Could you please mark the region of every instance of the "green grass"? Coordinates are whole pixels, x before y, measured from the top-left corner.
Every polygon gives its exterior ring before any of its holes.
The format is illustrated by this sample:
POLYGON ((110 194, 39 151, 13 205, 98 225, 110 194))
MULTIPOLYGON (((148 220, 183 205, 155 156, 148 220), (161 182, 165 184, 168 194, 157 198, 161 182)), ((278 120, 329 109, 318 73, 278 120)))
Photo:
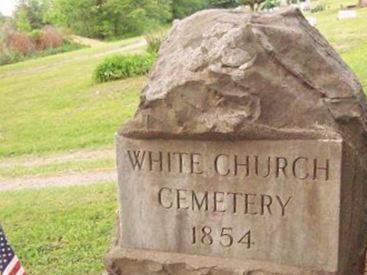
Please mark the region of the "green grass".
POLYGON ((0 67, 0 157, 27 154, 55 152, 78 148, 91 148, 113 143, 115 131, 121 122, 132 116, 138 102, 138 94, 145 81, 145 77, 139 77, 111 83, 97 84, 92 80, 92 74, 95 67, 104 57, 104 52, 118 49, 122 45, 135 40, 131 39, 123 42, 107 43, 99 47, 81 50, 0 67))
POLYGON ((103 259, 109 247, 115 220, 116 205, 116 186, 112 183, 104 183, 87 186, 60 188, 52 188, 40 190, 4 192, 0 193, 0 221, 6 233, 8 238, 29 274, 101 274, 103 267, 103 259))
POLYGON ((365 30, 367 29, 367 8, 361 9, 357 9, 357 17, 352 19, 344 20, 338 20, 336 15, 341 4, 345 6, 358 3, 354 1, 347 0, 343 1, 331 0, 327 1, 318 1, 321 2, 325 2, 328 9, 323 12, 312 14, 306 14, 306 16, 315 16, 317 19, 317 27, 321 33, 325 36, 332 45, 341 55, 341 56, 356 74, 364 87, 364 90, 367 91, 367 33, 365 30))

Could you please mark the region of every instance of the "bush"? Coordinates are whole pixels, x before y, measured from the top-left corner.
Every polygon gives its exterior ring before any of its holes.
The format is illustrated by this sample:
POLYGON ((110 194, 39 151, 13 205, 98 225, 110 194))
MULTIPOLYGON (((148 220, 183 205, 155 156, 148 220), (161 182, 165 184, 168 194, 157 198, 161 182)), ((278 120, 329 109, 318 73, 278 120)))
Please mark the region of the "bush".
POLYGON ((269 10, 273 9, 274 8, 279 6, 280 5, 280 1, 278 0, 266 0, 263 4, 261 8, 264 10, 264 9, 269 10))
POLYGON ((41 51, 35 51, 27 54, 23 54, 18 52, 12 51, 5 47, 3 43, 2 44, 0 40, 0 65, 10 64, 22 61, 33 58, 41 57, 56 54, 75 50, 83 48, 87 47, 86 46, 81 44, 76 43, 65 40, 62 45, 56 48, 48 48, 41 51))
POLYGON ((316 5, 314 8, 311 9, 311 13, 315 13, 324 11, 325 9, 325 5, 321 4, 316 5))
POLYGON ((6 35, 5 40, 5 46, 12 52, 23 54, 23 55, 28 54, 34 51, 35 47, 35 45, 31 38, 27 34, 19 32, 10 32, 6 35))
POLYGON ((54 27, 48 26, 47 26, 40 31, 35 41, 37 50, 41 50, 60 47, 64 42, 64 40, 61 34, 54 27))
POLYGON ((0 27, 0 65, 10 64, 29 59, 49 55, 70 51, 82 48, 86 46, 69 41, 64 38, 56 28, 48 26, 40 30, 36 29, 28 33, 13 31, 15 30, 7 25, 0 27))
POLYGON ((149 33, 145 35, 145 39, 147 42, 148 46, 147 50, 148 52, 153 54, 157 54, 162 43, 166 36, 166 32, 163 30, 159 30, 161 31, 157 31, 149 33))
POLYGON ((33 30, 29 33, 30 36, 33 41, 38 41, 41 35, 41 30, 37 29, 33 30))
POLYGON ((102 61, 96 68, 94 73, 94 77, 97 82, 105 82, 120 79, 126 78, 139 75, 143 75, 149 72, 157 56, 153 54, 147 54, 145 55, 115 55, 107 58, 102 61))
POLYGON ((0 51, 0 65, 10 64, 18 62, 23 60, 24 59, 24 55, 20 53, 9 51, 5 49, 0 51))

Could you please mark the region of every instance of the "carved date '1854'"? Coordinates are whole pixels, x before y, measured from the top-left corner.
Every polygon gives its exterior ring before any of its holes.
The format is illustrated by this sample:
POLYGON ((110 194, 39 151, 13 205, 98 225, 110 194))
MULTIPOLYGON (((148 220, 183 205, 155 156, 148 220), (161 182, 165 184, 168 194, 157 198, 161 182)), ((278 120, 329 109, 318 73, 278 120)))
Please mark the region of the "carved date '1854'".
POLYGON ((237 244, 240 245, 246 245, 249 250, 254 243, 251 238, 251 230, 249 230, 244 234, 237 238, 233 235, 233 227, 221 227, 220 234, 214 233, 212 227, 206 225, 202 226, 204 227, 198 228, 196 226, 192 227, 192 244, 194 245, 199 243, 208 246, 213 245, 219 234, 219 244, 223 247, 230 247, 237 244))

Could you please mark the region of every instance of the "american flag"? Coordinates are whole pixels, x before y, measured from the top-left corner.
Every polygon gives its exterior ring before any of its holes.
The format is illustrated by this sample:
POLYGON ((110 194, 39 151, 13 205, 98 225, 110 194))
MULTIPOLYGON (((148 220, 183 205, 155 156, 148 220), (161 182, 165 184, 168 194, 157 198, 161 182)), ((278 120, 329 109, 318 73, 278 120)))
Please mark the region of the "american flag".
POLYGON ((14 252, 7 241, 5 234, 0 224, 0 275, 24 275, 26 274, 17 256, 16 256, 14 252))

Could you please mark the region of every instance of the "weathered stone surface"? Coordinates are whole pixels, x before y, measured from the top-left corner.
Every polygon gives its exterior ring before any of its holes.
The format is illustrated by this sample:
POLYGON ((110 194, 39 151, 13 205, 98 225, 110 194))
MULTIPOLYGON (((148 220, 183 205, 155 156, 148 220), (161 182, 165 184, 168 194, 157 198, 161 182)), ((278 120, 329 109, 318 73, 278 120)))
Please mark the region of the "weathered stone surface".
MULTIPOLYGON (((366 106, 365 97, 360 84, 352 72, 315 28, 310 26, 298 10, 291 9, 275 13, 263 14, 246 14, 242 12, 223 10, 202 11, 175 24, 160 51, 159 57, 148 83, 142 93, 140 106, 134 118, 122 126, 117 134, 121 230, 118 244, 108 256, 108 270, 116 270, 116 274, 210 274, 295 274, 324 274, 353 275, 362 274, 366 241, 366 155, 366 106), (260 206, 256 213, 272 212, 270 216, 258 215, 241 217, 239 213, 213 212, 198 213, 172 206, 190 201, 181 197, 191 191, 197 192, 210 191, 213 201, 222 200, 214 197, 229 192, 241 193, 241 198, 246 197, 247 209, 241 209, 242 214, 249 211, 248 197, 260 198, 260 206), (222 161, 231 156, 247 155, 286 159, 288 172, 286 177, 280 175, 285 162, 273 168, 274 174, 263 179, 247 174, 237 178, 233 177, 235 170, 232 165, 230 177, 225 174, 228 162, 222 162, 216 171, 212 164, 219 155, 222 161), (256 228, 257 245, 246 251, 234 246, 226 247, 229 241, 228 226, 238 241, 237 229, 256 228), (329 178, 324 180, 311 177, 311 167, 296 168, 297 179, 293 167, 295 159, 300 157, 306 162, 329 160, 329 178), (275 218, 280 212, 266 207, 270 200, 275 204, 277 195, 292 199, 289 204, 291 211, 275 218), (163 163, 163 157, 169 152, 184 153, 190 158, 177 161, 187 168, 186 173, 171 164, 163 163), (202 246, 200 229, 207 224, 217 236, 202 246), (149 162, 141 169, 131 166, 135 157, 142 159, 144 153, 149 162), (260 261, 256 266, 248 266, 253 260, 260 261), (199 165, 205 172, 197 175, 199 165), (177 172, 164 171, 168 166, 177 172), (164 191, 167 197, 158 197, 164 191), (164 251, 184 253, 164 253, 164 251)), ((227 202, 220 203, 226 210, 234 206, 227 202)), ((251 168, 254 172, 256 165, 252 161, 251 168)))
POLYGON ((119 177, 121 183, 120 198, 122 228, 121 243, 123 247, 242 259, 254 259, 321 270, 334 271, 338 269, 339 228, 342 150, 342 142, 337 140, 323 140, 235 141, 141 140, 118 137, 117 153, 119 177), (206 238, 202 231, 205 226, 208 234, 206 238))
POLYGON ((315 28, 311 26, 298 10, 291 9, 282 12, 258 15, 234 11, 218 10, 202 11, 176 24, 160 51, 160 55, 149 81, 141 96, 141 103, 134 119, 124 125, 120 131, 124 136, 145 138, 152 137, 206 138, 231 137, 235 139, 250 138, 286 138, 291 139, 348 136, 347 143, 353 138, 359 146, 365 143, 360 139, 366 128, 366 106, 364 94, 358 81, 352 72, 315 28))

